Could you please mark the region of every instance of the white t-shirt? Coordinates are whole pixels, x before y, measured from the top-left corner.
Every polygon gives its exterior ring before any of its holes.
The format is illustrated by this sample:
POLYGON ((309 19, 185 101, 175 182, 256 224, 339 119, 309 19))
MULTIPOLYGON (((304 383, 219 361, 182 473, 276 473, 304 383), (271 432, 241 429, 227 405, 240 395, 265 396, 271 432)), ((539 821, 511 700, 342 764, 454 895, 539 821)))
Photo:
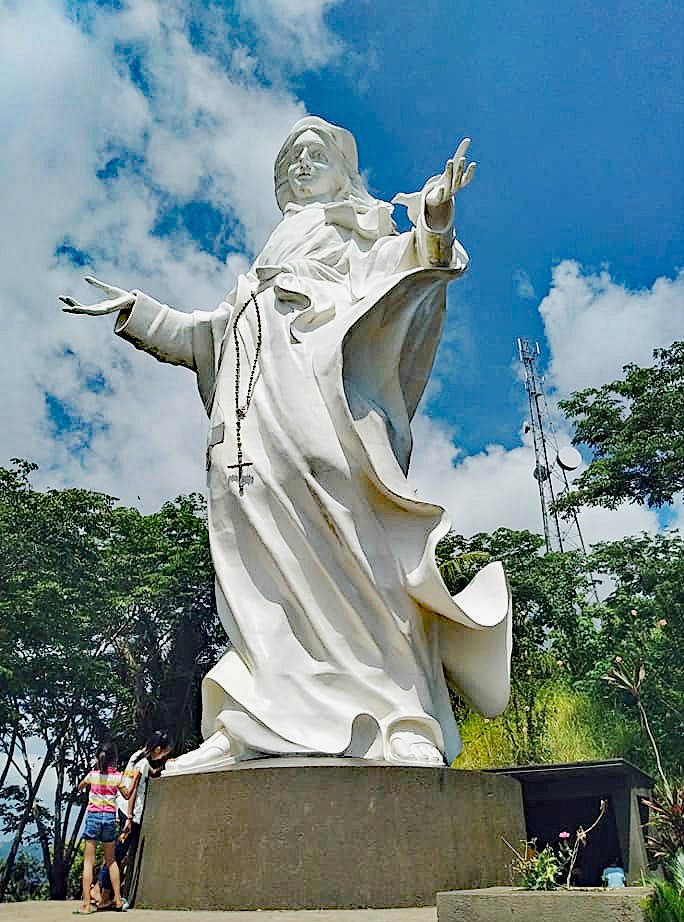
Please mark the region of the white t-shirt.
MULTIPOLYGON (((134 824, 140 824, 145 799, 147 782, 150 770, 149 761, 145 758, 138 758, 144 750, 140 749, 131 756, 127 764, 124 774, 124 783, 127 788, 131 786, 137 769, 141 775, 136 791, 133 818, 134 824)), ((117 807, 125 816, 129 816, 128 800, 119 792, 117 796, 117 807)))

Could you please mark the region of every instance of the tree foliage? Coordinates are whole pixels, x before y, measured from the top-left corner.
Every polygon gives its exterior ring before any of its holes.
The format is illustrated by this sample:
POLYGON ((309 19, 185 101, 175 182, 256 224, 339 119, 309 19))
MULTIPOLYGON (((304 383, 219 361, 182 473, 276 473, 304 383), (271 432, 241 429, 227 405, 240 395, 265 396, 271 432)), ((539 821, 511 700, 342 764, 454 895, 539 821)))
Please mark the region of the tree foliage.
POLYGON ((14 770, 22 782, 22 799, 13 815, 5 818, 4 830, 14 836, 0 881, 0 895, 7 889, 26 827, 37 827, 48 877, 59 895, 63 863, 71 857, 62 848, 64 827, 77 820, 79 807, 74 796, 62 795, 64 787, 73 789, 78 771, 85 765, 94 743, 107 728, 103 718, 114 705, 109 679, 110 665, 105 641, 112 623, 107 610, 107 582, 102 551, 107 539, 112 503, 110 498, 80 490, 36 492, 29 485, 30 465, 18 464, 14 469, 0 472, 0 558, 3 571, 0 583, 0 621, 3 633, 0 648, 0 688, 5 714, 4 733, 0 741, 5 757, 3 776, 14 770), (46 815, 39 796, 50 768, 55 770, 58 790, 52 815, 46 815))
POLYGON ((585 389, 560 402, 561 408, 576 427, 574 443, 590 446, 594 459, 578 479, 567 499, 558 503, 560 510, 588 505, 598 505, 613 508, 625 501, 649 504, 650 508, 670 504, 676 495, 684 489, 684 342, 676 342, 669 348, 654 351, 654 366, 643 368, 633 364, 624 366, 624 377, 597 388, 585 389))
POLYGON ((680 652, 684 647, 684 542, 678 534, 643 535, 597 545, 588 558, 577 552, 542 554, 543 537, 531 533, 500 529, 490 535, 482 534, 467 538, 451 533, 438 545, 438 561, 452 592, 460 591, 478 569, 491 560, 502 559, 508 575, 513 601, 513 649, 511 698, 508 710, 488 727, 473 720, 464 704, 458 703, 460 721, 486 735, 489 742, 478 745, 479 751, 489 753, 490 764, 514 761, 518 763, 551 761, 560 744, 552 731, 557 723, 559 702, 567 709, 568 694, 575 702, 592 701, 592 707, 575 707, 575 718, 584 713, 593 726, 579 729, 585 758, 626 757, 652 772, 657 768, 640 732, 641 716, 633 701, 617 689, 609 690, 603 677, 622 662, 633 662, 638 656, 645 664, 647 679, 641 693, 655 736, 663 742, 662 750, 667 769, 675 775, 684 773, 684 669, 680 652), (605 584, 600 602, 593 591, 596 580, 605 584), (594 731, 600 725, 603 740, 597 740, 594 731), (586 746, 597 748, 591 757, 586 746), (626 725, 623 712, 631 715, 626 725))
POLYGON ((22 845, 32 840, 39 846, 52 898, 64 898, 77 844, 75 836, 85 808, 85 799, 73 789, 90 764, 96 746, 105 735, 115 739, 122 753, 129 752, 156 727, 166 728, 182 747, 197 741, 200 681, 224 640, 215 613, 213 581, 203 500, 196 496, 180 498, 149 517, 127 508, 116 508, 112 498, 82 489, 35 491, 29 483, 33 465, 17 462, 0 474, 0 823, 13 840, 0 876, 0 898, 8 892, 22 845))
MULTIPOLYGON (((678 533, 651 535, 645 534, 595 546, 590 565, 604 575, 612 589, 594 613, 600 626, 594 643, 595 659, 587 678, 596 684, 617 665, 639 661, 644 664, 645 676, 641 696, 656 738, 660 741, 668 771, 677 776, 684 774, 684 665, 681 655, 684 644, 684 541, 678 533)), ((632 706, 631 700, 616 692, 612 700, 632 706)))
POLYGON ((437 546, 437 559, 449 589, 453 594, 463 588, 481 567, 494 560, 502 560, 510 584, 513 603, 512 693, 509 707, 504 717, 509 738, 513 743, 511 753, 516 763, 541 762, 547 759, 546 730, 549 717, 548 698, 541 690, 560 676, 562 670, 576 675, 585 670, 592 655, 587 640, 593 632, 593 624, 582 603, 591 580, 583 556, 577 553, 542 554, 543 538, 528 531, 517 531, 501 528, 490 534, 480 533, 468 539, 451 532, 437 546))
MULTIPOLYGON (((4 898, 6 902, 21 902, 29 900, 36 900, 47 899, 48 893, 43 867, 41 862, 35 855, 28 851, 21 851, 14 863, 7 885, 4 898)), ((0 874, 4 874, 6 863, 6 859, 0 859, 0 874)))
MULTIPOLYGON (((227 643, 216 615, 204 500, 198 496, 180 497, 150 516, 115 504, 113 498, 81 489, 38 491, 31 486, 32 465, 18 461, 0 472, 0 832, 11 837, 9 852, 0 867, 0 896, 17 899, 34 888, 35 859, 23 855, 38 854, 51 897, 64 899, 80 859, 76 835, 86 802, 73 788, 88 767, 96 744, 105 734, 114 738, 124 756, 155 728, 167 729, 182 750, 197 744, 201 679, 227 643)), ((491 560, 503 561, 513 596, 512 702, 504 715, 491 722, 474 716, 463 701, 454 700, 460 724, 484 737, 483 761, 492 764, 553 761, 556 753, 580 750, 584 758, 627 757, 653 772, 651 753, 640 737, 640 711, 618 687, 608 688, 603 677, 625 662, 643 661, 645 671, 640 693, 654 736, 660 741, 666 772, 684 773, 684 673, 680 653, 684 645, 684 542, 678 534, 643 535, 597 545, 588 559, 578 552, 544 553, 542 536, 503 528, 468 538, 452 533, 440 542, 436 555, 449 589, 456 594, 491 560), (566 726, 586 721, 579 746, 559 745, 556 731, 563 710, 566 726), (593 590, 597 578, 605 584, 600 603, 593 590)))

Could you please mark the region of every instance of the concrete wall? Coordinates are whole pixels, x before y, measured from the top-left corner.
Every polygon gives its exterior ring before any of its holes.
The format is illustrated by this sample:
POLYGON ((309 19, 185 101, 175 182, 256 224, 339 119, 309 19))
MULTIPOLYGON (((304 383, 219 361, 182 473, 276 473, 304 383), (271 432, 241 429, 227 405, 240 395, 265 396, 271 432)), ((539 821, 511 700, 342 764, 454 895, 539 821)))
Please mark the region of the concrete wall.
POLYGON ((520 783, 510 777, 448 769, 376 765, 348 759, 281 759, 247 763, 222 772, 164 778, 150 783, 144 819, 135 896, 137 908, 184 909, 225 909, 398 907, 434 905, 437 890, 492 886, 510 883, 510 854, 500 839, 503 834, 512 843, 525 837, 520 783))

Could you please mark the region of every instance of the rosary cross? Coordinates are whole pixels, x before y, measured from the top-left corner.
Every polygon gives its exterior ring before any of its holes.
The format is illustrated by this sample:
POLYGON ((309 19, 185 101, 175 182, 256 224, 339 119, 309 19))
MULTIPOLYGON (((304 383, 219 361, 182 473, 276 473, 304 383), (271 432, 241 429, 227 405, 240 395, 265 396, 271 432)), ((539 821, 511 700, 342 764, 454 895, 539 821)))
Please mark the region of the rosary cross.
MULTIPOLYGON (((243 461, 242 452, 239 452, 238 456, 238 460, 236 464, 227 465, 228 470, 237 469, 238 473, 237 477, 238 481, 238 488, 240 496, 244 495, 244 485, 247 480, 244 476, 244 469, 253 465, 253 462, 243 461)), ((251 482, 251 478, 249 478, 249 482, 251 482)))

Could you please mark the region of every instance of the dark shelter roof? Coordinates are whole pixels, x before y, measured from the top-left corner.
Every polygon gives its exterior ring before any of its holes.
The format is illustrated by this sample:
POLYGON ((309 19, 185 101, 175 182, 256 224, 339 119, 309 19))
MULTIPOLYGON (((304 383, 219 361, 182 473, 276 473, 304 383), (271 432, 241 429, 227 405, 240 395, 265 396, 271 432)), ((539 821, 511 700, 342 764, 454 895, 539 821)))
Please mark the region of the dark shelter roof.
POLYGON ((520 780, 525 786, 552 781, 570 781, 580 776, 589 774, 596 778, 600 777, 619 776, 629 781, 631 787, 652 789, 655 783, 653 778, 631 763, 623 759, 612 759, 581 762, 516 766, 485 769, 487 772, 507 774, 520 780))

